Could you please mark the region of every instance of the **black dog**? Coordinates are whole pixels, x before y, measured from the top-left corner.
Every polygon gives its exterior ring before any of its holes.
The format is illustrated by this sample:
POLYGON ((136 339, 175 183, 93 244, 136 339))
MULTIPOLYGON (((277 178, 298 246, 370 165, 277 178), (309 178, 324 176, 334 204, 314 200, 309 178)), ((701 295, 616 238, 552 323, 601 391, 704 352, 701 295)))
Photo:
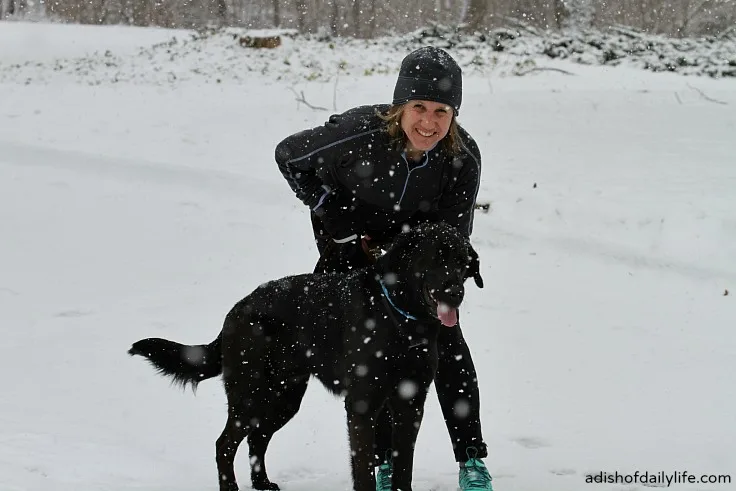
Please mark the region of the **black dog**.
POLYGON ((228 402, 228 417, 224 430, 215 445, 220 491, 237 491, 233 464, 238 446, 247 436, 250 454, 252 484, 255 489, 280 489, 266 477, 265 454, 271 437, 297 413, 311 374, 318 378, 330 392, 345 396, 354 491, 375 491, 374 452, 376 418, 386 403, 392 414, 393 490, 411 491, 413 454, 426 396, 437 367, 437 335, 440 329, 452 328, 457 322, 457 309, 464 297, 464 280, 472 276, 482 288, 478 257, 469 242, 448 224, 425 224, 399 235, 386 253, 372 266, 345 274, 305 274, 268 282, 237 303, 227 315, 220 335, 209 345, 188 346, 155 337, 135 342, 128 354, 145 356, 161 373, 173 377, 176 383, 193 385, 222 373, 228 402))

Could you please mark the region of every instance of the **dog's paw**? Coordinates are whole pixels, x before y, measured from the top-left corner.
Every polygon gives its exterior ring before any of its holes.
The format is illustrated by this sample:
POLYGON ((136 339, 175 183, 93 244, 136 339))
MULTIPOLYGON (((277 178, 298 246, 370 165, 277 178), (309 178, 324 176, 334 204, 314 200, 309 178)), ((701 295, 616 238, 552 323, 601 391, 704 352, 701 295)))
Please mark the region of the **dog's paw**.
POLYGON ((257 481, 252 481, 252 486, 254 490, 276 491, 281 490, 278 484, 274 483, 267 479, 263 480, 257 481))

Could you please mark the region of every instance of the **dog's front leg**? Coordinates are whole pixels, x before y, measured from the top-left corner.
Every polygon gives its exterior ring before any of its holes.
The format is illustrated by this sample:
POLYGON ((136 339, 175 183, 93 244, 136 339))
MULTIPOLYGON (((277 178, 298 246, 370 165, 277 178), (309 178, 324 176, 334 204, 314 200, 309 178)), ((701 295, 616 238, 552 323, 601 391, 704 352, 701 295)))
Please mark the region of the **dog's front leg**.
POLYGON ((377 417, 380 407, 371 407, 369 400, 355 400, 348 396, 345 400, 348 424, 349 440, 351 455, 351 467, 354 491, 375 491, 376 487, 374 471, 374 452, 375 428, 377 417))
POLYGON ((393 468, 392 487, 394 491, 412 491, 413 465, 415 445, 423 415, 427 392, 429 384, 417 383, 413 381, 405 381, 400 385, 398 393, 391 398, 389 403, 393 411, 393 427, 392 436, 393 458, 393 468), (407 389, 406 385, 411 385, 411 390, 407 389))

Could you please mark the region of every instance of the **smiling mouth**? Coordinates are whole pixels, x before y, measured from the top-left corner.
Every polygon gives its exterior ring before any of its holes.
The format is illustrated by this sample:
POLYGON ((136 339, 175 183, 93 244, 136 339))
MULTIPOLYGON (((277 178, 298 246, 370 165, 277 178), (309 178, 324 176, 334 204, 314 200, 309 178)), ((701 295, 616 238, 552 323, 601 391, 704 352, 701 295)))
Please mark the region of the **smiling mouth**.
POLYGON ((434 131, 430 131, 428 132, 417 128, 416 130, 419 135, 426 138, 431 137, 435 135, 435 133, 434 131))
POLYGON ((445 327, 453 327, 458 323, 457 308, 443 302, 436 300, 433 293, 435 291, 428 289, 425 285, 425 297, 427 298, 428 302, 431 307, 436 307, 435 318, 436 316, 445 327))

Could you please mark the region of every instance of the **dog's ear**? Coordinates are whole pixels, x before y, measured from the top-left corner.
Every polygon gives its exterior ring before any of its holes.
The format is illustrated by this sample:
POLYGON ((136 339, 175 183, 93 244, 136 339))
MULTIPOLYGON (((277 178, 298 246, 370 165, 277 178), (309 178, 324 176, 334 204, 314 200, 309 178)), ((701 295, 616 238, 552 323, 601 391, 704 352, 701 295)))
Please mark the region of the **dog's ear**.
POLYGON ((420 254, 414 265, 415 270, 423 273, 428 270, 433 268, 437 261, 436 257, 438 252, 436 245, 433 241, 431 244, 427 244, 418 251, 420 254))
POLYGON ((470 243, 468 241, 468 246, 469 256, 470 262, 467 270, 465 275, 465 279, 472 277, 474 280, 478 288, 484 288, 484 282, 482 277, 480 273, 480 266, 479 257, 477 253, 470 243))
POLYGON ((407 260, 406 256, 413 250, 411 237, 408 232, 402 232, 396 236, 387 248, 384 254, 378 258, 377 263, 379 271, 383 273, 391 273, 403 275, 408 275, 412 273, 400 269, 411 267, 411 261, 407 260))

